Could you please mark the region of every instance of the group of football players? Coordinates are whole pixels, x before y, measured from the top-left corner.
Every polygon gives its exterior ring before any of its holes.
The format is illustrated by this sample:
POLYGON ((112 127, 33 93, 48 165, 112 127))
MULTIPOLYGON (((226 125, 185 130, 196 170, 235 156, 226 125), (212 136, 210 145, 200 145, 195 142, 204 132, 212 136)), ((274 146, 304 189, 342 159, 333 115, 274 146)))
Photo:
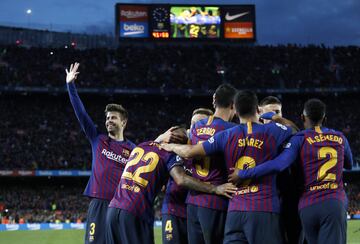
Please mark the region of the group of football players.
POLYGON ((88 212, 85 237, 85 243, 154 243, 154 200, 161 190, 166 191, 162 207, 162 243, 295 243, 346 243, 346 214, 347 198, 343 187, 342 174, 343 168, 352 168, 352 154, 347 140, 342 133, 323 126, 326 116, 326 106, 320 99, 309 99, 300 114, 305 129, 300 131, 293 122, 282 117, 281 102, 277 97, 266 97, 259 103, 255 93, 247 90, 238 90, 228 84, 221 84, 213 95, 213 111, 202 107, 193 111, 191 125, 188 130, 182 126, 174 126, 153 140, 135 145, 123 136, 128 120, 127 111, 119 104, 107 104, 105 111, 107 134, 101 134, 87 113, 77 93, 74 82, 78 75, 79 63, 74 63, 66 73, 66 79, 70 100, 81 126, 92 146, 92 172, 84 194, 91 198, 88 212), (232 123, 235 116, 240 123, 232 123))

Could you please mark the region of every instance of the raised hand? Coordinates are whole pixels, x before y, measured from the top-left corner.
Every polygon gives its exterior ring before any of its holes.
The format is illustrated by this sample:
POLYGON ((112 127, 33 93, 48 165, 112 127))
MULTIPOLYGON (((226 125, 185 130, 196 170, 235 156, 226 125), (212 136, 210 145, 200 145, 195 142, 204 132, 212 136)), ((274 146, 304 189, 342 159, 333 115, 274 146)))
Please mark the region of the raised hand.
POLYGON ((76 64, 72 64, 71 63, 69 71, 68 69, 65 69, 66 73, 66 82, 68 83, 72 82, 76 80, 77 76, 80 72, 77 72, 78 68, 80 64, 76 62, 74 63, 76 64))

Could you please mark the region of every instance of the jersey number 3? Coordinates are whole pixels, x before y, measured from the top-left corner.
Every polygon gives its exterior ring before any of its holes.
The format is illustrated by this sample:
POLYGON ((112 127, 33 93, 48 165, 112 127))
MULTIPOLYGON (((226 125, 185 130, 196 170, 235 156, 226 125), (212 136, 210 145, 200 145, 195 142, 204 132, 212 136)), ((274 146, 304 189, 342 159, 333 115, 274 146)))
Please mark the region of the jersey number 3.
POLYGON ((141 186, 146 187, 148 184, 148 180, 147 180, 143 178, 139 176, 144 173, 148 173, 154 171, 159 161, 159 155, 154 152, 149 152, 145 154, 144 155, 144 151, 142 148, 136 147, 132 152, 130 156, 131 160, 127 163, 123 173, 122 178, 128 179, 133 181, 141 186), (141 161, 146 163, 146 165, 141 166, 137 168, 136 168, 134 172, 129 172, 129 167, 133 166, 141 162, 141 161))

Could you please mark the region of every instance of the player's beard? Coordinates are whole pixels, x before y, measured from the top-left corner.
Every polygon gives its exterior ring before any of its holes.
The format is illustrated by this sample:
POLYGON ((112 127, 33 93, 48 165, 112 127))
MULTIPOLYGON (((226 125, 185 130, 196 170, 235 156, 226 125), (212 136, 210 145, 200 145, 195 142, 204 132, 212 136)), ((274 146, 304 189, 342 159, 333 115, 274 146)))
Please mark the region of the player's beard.
POLYGON ((115 124, 111 123, 112 124, 107 125, 107 132, 112 135, 116 135, 117 134, 119 130, 119 126, 115 124))

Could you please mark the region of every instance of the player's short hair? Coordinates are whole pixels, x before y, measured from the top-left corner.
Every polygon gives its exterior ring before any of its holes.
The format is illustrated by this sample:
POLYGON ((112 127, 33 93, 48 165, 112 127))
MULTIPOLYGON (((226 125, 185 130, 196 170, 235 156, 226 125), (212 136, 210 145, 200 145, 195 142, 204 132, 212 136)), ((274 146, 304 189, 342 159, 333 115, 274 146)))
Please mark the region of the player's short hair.
POLYGON ((258 108, 258 100, 257 95, 253 92, 248 90, 244 90, 238 92, 235 97, 235 106, 236 112, 241 116, 245 116, 243 117, 255 115, 258 108))
POLYGON ((105 114, 105 115, 109 112, 118 112, 120 115, 122 120, 127 120, 128 118, 128 113, 126 109, 121 105, 117 104, 108 104, 107 106, 106 104, 105 112, 104 110, 105 114))
POLYGON ((221 84, 216 90, 214 94, 214 104, 216 107, 225 108, 229 107, 232 103, 233 105, 235 94, 236 96, 237 89, 232 86, 233 85, 227 84, 221 84))
POLYGON ((268 96, 264 98, 260 101, 259 105, 261 106, 265 106, 271 104, 275 104, 282 105, 282 104, 279 98, 278 98, 274 96, 268 96))
POLYGON ((209 116, 213 115, 213 111, 211 109, 203 108, 198 108, 194 110, 192 114, 192 116, 199 114, 200 114, 204 115, 209 116))
POLYGON ((322 121, 326 114, 326 106, 324 102, 323 103, 320 99, 312 98, 314 99, 310 99, 304 103, 304 115, 308 117, 314 124, 318 123, 322 121))
POLYGON ((172 131, 172 132, 177 134, 178 135, 177 139, 170 139, 169 143, 176 143, 183 144, 187 144, 188 140, 187 132, 186 127, 186 125, 178 125, 173 127, 175 128, 172 131))

